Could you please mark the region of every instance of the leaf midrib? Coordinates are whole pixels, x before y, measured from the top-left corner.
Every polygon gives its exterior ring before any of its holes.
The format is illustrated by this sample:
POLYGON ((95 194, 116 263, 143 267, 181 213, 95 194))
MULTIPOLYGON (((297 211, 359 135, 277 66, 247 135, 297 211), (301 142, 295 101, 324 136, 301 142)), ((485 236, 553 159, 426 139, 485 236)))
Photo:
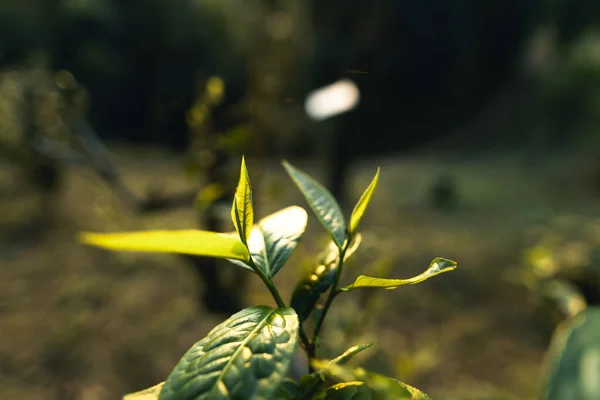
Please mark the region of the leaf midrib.
POLYGON ((254 338, 266 323, 272 314, 277 312, 277 309, 272 309, 263 319, 241 343, 232 355, 230 360, 222 370, 222 372, 217 379, 214 384, 210 393, 213 393, 214 390, 218 388, 218 383, 223 382, 223 385, 227 388, 229 394, 229 389, 224 383, 223 378, 227 373, 233 361, 241 350, 250 340, 254 338))

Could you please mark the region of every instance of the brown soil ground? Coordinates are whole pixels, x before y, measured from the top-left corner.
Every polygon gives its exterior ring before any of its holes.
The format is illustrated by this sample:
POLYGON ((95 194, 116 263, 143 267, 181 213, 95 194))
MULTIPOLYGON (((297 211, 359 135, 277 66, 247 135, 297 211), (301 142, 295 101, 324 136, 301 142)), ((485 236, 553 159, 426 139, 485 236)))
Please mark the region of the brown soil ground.
MULTIPOLYGON (((459 261, 459 269, 424 283, 391 291, 352 293, 339 297, 325 326, 324 343, 335 343, 322 349, 322 356, 333 355, 352 345, 374 340, 380 343, 360 358, 364 365, 407 382, 440 399, 535 399, 541 385, 544 355, 552 325, 539 310, 537 297, 515 278, 523 267, 523 252, 534 240, 537 227, 556 216, 573 215, 589 220, 600 217, 600 202, 585 178, 585 161, 575 157, 555 157, 524 162, 503 155, 483 160, 444 165, 429 157, 370 160, 357 164, 347 194, 356 201, 379 164, 383 168, 379 186, 362 225, 364 236, 363 244, 348 266, 344 281, 366 272, 404 278, 420 273, 436 255, 459 261), (431 206, 430 193, 433 180, 445 169, 455 176, 458 202, 455 211, 441 212, 431 206)), ((80 230, 102 231, 194 228, 197 220, 193 208, 139 218, 128 212, 95 175, 87 171, 67 171, 63 188, 53 199, 43 198, 23 182, 18 170, 2 164, 0 172, 0 399, 110 400, 163 381, 184 352, 226 316, 212 314, 198 308, 196 301, 199 290, 193 271, 177 256, 105 252, 80 245, 75 237, 80 230)), ((117 154, 126 182, 140 195, 150 186, 170 191, 194 187, 194 178, 185 175, 180 158, 154 150, 120 148, 117 154)), ((291 204, 307 206, 276 161, 272 161, 254 195, 259 217, 291 204)), ((285 298, 289 297, 296 281, 312 263, 311 256, 320 251, 325 240, 319 222, 311 216, 307 233, 288 265, 275 277, 285 298)), ((224 266, 231 280, 243 275, 247 283, 244 304, 273 303, 257 278, 224 266)), ((294 163, 319 178, 324 175, 326 164, 299 160, 294 163)))

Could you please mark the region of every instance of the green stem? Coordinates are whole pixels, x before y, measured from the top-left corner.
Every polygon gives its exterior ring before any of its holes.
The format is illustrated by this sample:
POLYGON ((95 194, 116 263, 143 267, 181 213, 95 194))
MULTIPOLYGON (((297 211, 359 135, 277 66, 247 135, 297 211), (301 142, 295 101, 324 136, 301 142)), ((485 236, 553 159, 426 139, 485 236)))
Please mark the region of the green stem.
POLYGON ((348 239, 340 251, 339 250, 338 262, 335 279, 322 310, 318 320, 316 321, 312 339, 310 341, 306 349, 309 366, 309 373, 313 373, 314 370, 310 364, 310 360, 316 357, 316 343, 325 318, 330 307, 334 299, 339 293, 338 286, 342 271, 345 254, 351 238, 348 239))
POLYGON ((261 279, 271 293, 277 304, 279 308, 287 308, 286 304, 282 299, 276 287, 270 278, 267 277, 262 270, 256 266, 251 257, 249 258, 248 264, 254 271, 254 272, 258 274, 261 279))
POLYGON ((303 345, 307 353, 310 346, 310 341, 306 333, 303 328, 302 324, 300 324, 299 333, 300 331, 300 337, 303 345))
POLYGON ((318 336, 322 327, 323 322, 332 303, 334 298, 338 295, 338 289, 337 289, 341 275, 343 265, 343 261, 347 248, 345 244, 341 250, 340 249, 338 262, 335 279, 331 289, 324 305, 323 310, 320 316, 315 325, 312 342, 314 343, 315 340, 318 336))

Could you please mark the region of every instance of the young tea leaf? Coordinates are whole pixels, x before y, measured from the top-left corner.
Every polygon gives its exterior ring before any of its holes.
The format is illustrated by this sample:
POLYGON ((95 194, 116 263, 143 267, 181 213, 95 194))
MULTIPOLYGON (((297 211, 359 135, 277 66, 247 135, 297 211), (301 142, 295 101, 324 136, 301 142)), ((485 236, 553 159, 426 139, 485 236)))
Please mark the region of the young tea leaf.
POLYGON ((556 329, 549 352, 549 369, 542 399, 547 400, 560 400, 567 399, 594 400, 600 398, 600 343, 598 339, 600 335, 600 307, 591 307, 566 321, 556 329))
MULTIPOLYGON (((339 250, 333 241, 320 256, 318 266, 297 284, 292 296, 291 305, 297 312, 301 322, 305 321, 314 309, 321 295, 327 291, 333 284, 338 266, 339 250)), ((344 260, 347 260, 355 251, 358 247, 362 238, 358 233, 344 255, 344 260)))
POLYGON ((346 238, 346 225, 339 205, 328 190, 310 176, 296 168, 287 162, 283 161, 283 166, 304 196, 321 223, 329 233, 338 247, 341 248, 346 238))
POLYGON ((375 345, 375 343, 365 344, 351 347, 342 354, 328 362, 324 362, 323 366, 315 372, 308 375, 303 376, 300 382, 299 392, 303 395, 298 398, 305 398, 314 390, 316 390, 320 383, 325 381, 328 375, 328 368, 330 368, 334 365, 344 365, 357 354, 375 345))
POLYGON ((345 364, 349 361, 356 355, 361 352, 375 345, 377 343, 366 343, 368 344, 357 345, 353 346, 347 350, 339 356, 331 360, 330 363, 341 365, 345 364))
POLYGON ((239 182, 234 197, 231 213, 231 217, 236 230, 244 244, 249 239, 253 224, 254 215, 252 201, 252 191, 244 157, 242 157, 239 182))
MULTIPOLYGON (((306 211, 300 207, 292 206, 281 210, 262 219, 253 228, 249 239, 247 243, 253 262, 271 279, 287 261, 296 247, 306 227, 307 219, 306 211)), ((229 261, 247 268, 247 264, 234 260, 229 261)))
POLYGON ((233 259, 243 261, 249 260, 249 252, 242 242, 236 238, 215 232, 196 230, 189 230, 167 231, 161 230, 157 231, 148 231, 113 233, 80 233, 80 241, 86 244, 114 251, 155 252, 164 253, 174 253, 233 259))
POLYGON ((313 368, 318 369, 324 373, 327 377, 346 382, 353 382, 358 381, 363 382, 367 387, 373 391, 372 399, 377 400, 394 400, 398 399, 415 400, 431 400, 431 398, 419 390, 396 379, 366 371, 361 368, 350 368, 326 361, 320 360, 313 360, 311 364, 313 368))
POLYGON ((418 276, 408 279, 390 279, 370 277, 362 275, 358 277, 354 283, 340 290, 349 291, 359 288, 376 288, 395 289, 401 286, 416 284, 424 281, 436 275, 453 270, 457 267, 457 263, 448 259, 440 258, 436 258, 431 263, 428 269, 418 276))
POLYGON ((274 309, 264 306, 248 307, 235 314, 212 330, 206 337, 196 344, 184 355, 168 378, 159 396, 159 400, 182 400, 245 399, 270 400, 283 380, 288 369, 297 345, 299 324, 297 316, 292 308, 274 309))
POLYGON ((312 400, 374 400, 375 393, 363 382, 357 381, 353 381, 351 382, 344 382, 336 384, 315 395, 312 400))
POLYGON ((161 383, 156 385, 150 388, 137 392, 128 394, 123 397, 123 400, 158 400, 160 392, 165 383, 166 382, 161 383))
POLYGON ((352 235, 356 233, 359 224, 364 214, 378 183, 380 169, 378 168, 375 176, 357 203, 351 215, 349 225, 349 234, 352 235))

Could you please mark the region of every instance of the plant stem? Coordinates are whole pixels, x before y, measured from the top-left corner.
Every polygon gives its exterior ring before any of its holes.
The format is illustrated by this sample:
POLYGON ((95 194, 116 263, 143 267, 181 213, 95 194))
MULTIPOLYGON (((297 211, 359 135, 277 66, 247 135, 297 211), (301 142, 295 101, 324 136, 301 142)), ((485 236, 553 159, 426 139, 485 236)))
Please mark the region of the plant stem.
POLYGON ((306 333, 303 328, 302 324, 301 323, 299 328, 300 336, 303 345, 308 355, 308 350, 310 347, 310 341, 306 333))
POLYGON ((262 270, 256 266, 251 257, 249 258, 248 264, 259 276, 268 289, 271 293, 279 308, 285 308, 287 307, 285 303, 282 299, 276 287, 270 278, 267 277, 262 270))
POLYGON ((335 279, 322 310, 320 317, 316 322, 312 340, 313 344, 315 340, 318 336, 327 313, 335 297, 339 293, 337 288, 340 278, 343 265, 343 261, 347 247, 345 244, 341 250, 340 249, 338 262, 335 279))
POLYGON ((347 241, 339 252, 339 256, 334 283, 331 288, 318 320, 316 321, 312 339, 309 342, 309 346, 307 346, 306 350, 308 358, 309 368, 309 373, 315 372, 310 363, 311 359, 315 358, 316 354, 316 342, 325 318, 330 307, 334 299, 339 293, 338 286, 341 275, 345 254, 351 240, 347 240, 347 241))

